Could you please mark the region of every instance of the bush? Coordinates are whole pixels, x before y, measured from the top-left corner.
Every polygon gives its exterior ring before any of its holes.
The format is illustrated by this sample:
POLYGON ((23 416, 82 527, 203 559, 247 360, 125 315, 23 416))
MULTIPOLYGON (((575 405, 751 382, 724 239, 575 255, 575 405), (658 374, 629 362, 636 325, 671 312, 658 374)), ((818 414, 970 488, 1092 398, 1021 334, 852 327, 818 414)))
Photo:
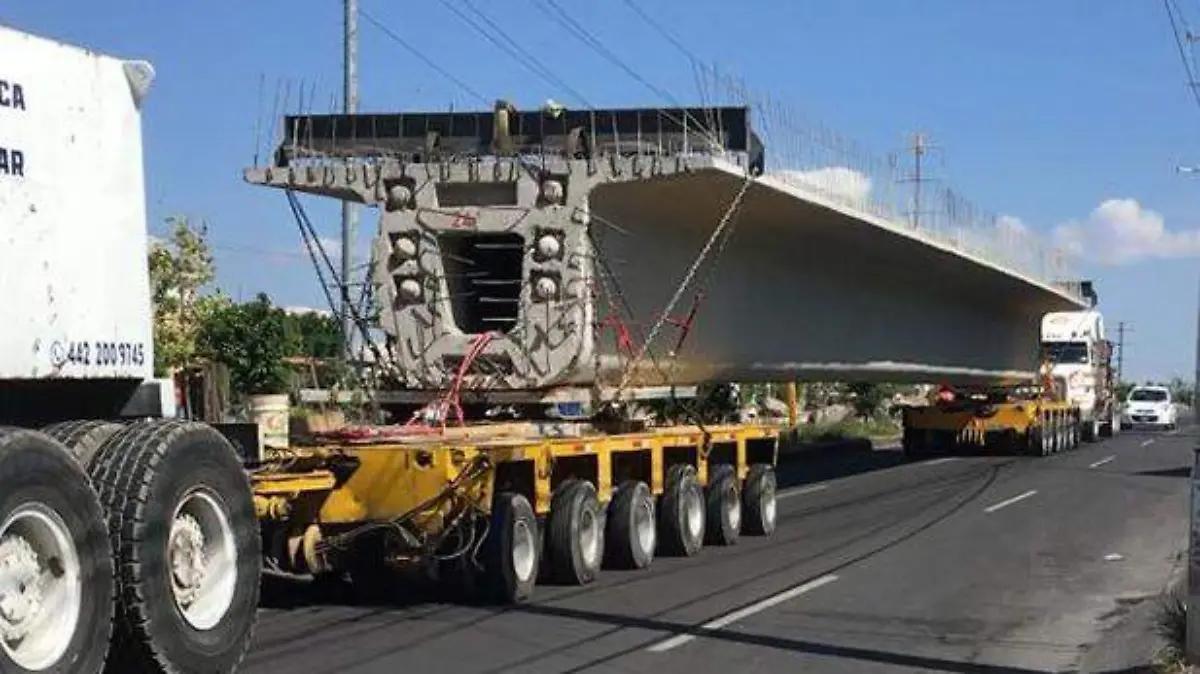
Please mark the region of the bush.
POLYGON ((198 351, 211 360, 223 363, 229 367, 231 385, 236 393, 246 395, 286 393, 290 383, 290 371, 283 362, 283 358, 296 351, 295 334, 288 330, 287 317, 283 310, 273 306, 266 295, 260 293, 252 302, 232 304, 212 310, 200 330, 198 338, 198 351))
POLYGON ((1164 595, 1160 600, 1156 621, 1156 633, 1166 644, 1159 656, 1159 669, 1164 672, 1176 673, 1186 671, 1185 652, 1187 631, 1186 624, 1186 601, 1182 591, 1177 589, 1164 595))
POLYGON ((900 433, 900 427, 898 422, 888 417, 881 417, 877 416, 867 419, 850 418, 835 423, 813 424, 803 424, 797 427, 797 437, 801 442, 824 441, 853 438, 865 438, 891 436, 900 433))

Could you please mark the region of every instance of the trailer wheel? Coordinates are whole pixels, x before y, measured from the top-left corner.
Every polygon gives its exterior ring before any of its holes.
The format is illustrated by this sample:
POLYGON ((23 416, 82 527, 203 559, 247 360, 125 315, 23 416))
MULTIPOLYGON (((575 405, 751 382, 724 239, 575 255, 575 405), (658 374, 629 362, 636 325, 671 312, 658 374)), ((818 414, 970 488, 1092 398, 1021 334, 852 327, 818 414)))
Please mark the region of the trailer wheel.
POLYGON ((708 484, 705 489, 706 503, 706 542, 712 545, 730 546, 737 543, 742 525, 742 510, 741 495, 735 469, 731 464, 710 464, 708 484))
POLYGON ((122 424, 99 420, 72 420, 46 426, 42 431, 67 447, 85 469, 90 463, 95 454, 103 443, 123 428, 122 424))
POLYGON ((496 496, 493 502, 488 533, 483 546, 484 590, 490 599, 503 604, 512 604, 524 602, 532 596, 536 584, 541 546, 537 518, 531 505, 524 495, 512 492, 504 492, 496 496))
POLYGON ((904 456, 907 460, 914 461, 921 460, 927 458, 928 450, 923 433, 907 426, 903 429, 901 445, 904 456))
POLYGON ((657 539, 655 503, 653 495, 648 485, 643 481, 631 480, 622 484, 614 494, 608 508, 605 539, 606 560, 610 566, 626 569, 641 569, 649 567, 655 554, 657 539))
POLYGON ((688 464, 674 464, 668 470, 664 491, 660 499, 658 520, 660 545, 665 554, 677 556, 694 556, 702 547, 705 535, 705 503, 702 490, 698 482, 695 468, 688 464))
POLYGON ((1084 423, 1081 429, 1082 442, 1093 443, 1099 439, 1101 432, 1101 425, 1098 418, 1094 417, 1091 420, 1084 423))
POLYGON ((777 517, 776 477, 773 467, 768 464, 755 464, 751 466, 745 481, 743 490, 744 526, 746 533, 753 535, 769 536, 775 532, 777 517))
POLYGON ((113 567, 101 505, 83 470, 64 446, 40 432, 0 427, 0 584, 5 598, 0 607, 0 672, 51 671, 69 673, 100 672, 108 652, 114 606, 113 567))
POLYGON ((99 450, 88 470, 108 513, 110 542, 117 562, 119 605, 110 666, 118 671, 234 671, 247 652, 255 620, 260 587, 261 543, 250 486, 240 460, 229 442, 212 427, 199 423, 171 420, 153 420, 130 425, 112 436, 99 450))
POLYGON ((1032 456, 1043 456, 1045 453, 1045 442, 1043 428, 1041 425, 1032 425, 1026 428, 1024 443, 1025 454, 1032 456))
POLYGON ((545 552, 548 575, 554 580, 580 585, 592 582, 599 573, 603 558, 604 520, 594 487, 588 480, 570 479, 560 485, 553 496, 546 526, 545 552))

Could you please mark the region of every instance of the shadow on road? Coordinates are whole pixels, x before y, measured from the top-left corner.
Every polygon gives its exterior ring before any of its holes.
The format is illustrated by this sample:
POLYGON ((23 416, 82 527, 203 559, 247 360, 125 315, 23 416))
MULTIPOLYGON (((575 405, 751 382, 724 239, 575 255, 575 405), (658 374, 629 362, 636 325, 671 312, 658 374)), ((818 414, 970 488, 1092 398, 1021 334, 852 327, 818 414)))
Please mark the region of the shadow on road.
POLYGON ((862 439, 850 442, 842 446, 806 450, 798 448, 781 446, 777 472, 777 484, 780 489, 799 486, 892 468, 908 462, 899 448, 872 448, 869 440, 862 439))
MULTIPOLYGON (((621 628, 634 628, 668 633, 635 646, 580 665, 562 672, 580 672, 629 655, 669 636, 687 634, 727 642, 814 655, 856 660, 918 669, 929 672, 950 672, 968 674, 1045 674, 1041 671, 1026 668, 970 663, 873 649, 863 646, 841 646, 797 639, 753 634, 725 629, 705 629, 692 625, 650 618, 646 619, 553 606, 535 605, 524 605, 509 608, 514 612, 523 612, 537 615, 607 624, 621 628)), ((507 669, 508 665, 485 674, 499 674, 507 669)))
POLYGON ((1141 471, 1135 473, 1135 475, 1142 476, 1178 478, 1189 478, 1191 474, 1191 466, 1183 466, 1177 468, 1141 471))

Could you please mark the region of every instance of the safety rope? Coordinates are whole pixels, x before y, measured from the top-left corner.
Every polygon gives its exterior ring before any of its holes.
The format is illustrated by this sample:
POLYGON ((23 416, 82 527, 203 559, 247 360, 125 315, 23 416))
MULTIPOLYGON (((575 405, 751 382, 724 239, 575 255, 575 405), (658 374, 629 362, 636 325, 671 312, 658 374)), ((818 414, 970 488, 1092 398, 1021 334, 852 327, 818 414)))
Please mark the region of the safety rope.
MULTIPOLYGON (((709 254, 725 232, 746 193, 754 182, 754 176, 747 175, 736 195, 723 214, 717 226, 693 262, 668 303, 656 320, 633 360, 627 365, 614 395, 614 401, 619 399, 635 370, 640 364, 663 325, 667 323, 673 311, 709 254)), ((690 314, 689 324, 695 316, 695 309, 690 314)))

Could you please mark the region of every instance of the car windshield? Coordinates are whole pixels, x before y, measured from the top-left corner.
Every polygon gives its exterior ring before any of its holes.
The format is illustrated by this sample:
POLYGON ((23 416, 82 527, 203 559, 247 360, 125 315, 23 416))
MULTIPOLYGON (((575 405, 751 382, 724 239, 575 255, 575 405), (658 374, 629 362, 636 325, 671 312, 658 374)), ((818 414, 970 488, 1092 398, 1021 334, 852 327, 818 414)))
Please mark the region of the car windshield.
POLYGON ((1165 390, 1149 389, 1135 389, 1130 394, 1128 399, 1132 402, 1164 402, 1168 400, 1168 394, 1165 390))
POLYGON ((1065 363, 1074 364, 1088 364, 1088 347, 1086 342, 1043 342, 1042 345, 1044 354, 1052 363, 1059 364, 1065 363))

